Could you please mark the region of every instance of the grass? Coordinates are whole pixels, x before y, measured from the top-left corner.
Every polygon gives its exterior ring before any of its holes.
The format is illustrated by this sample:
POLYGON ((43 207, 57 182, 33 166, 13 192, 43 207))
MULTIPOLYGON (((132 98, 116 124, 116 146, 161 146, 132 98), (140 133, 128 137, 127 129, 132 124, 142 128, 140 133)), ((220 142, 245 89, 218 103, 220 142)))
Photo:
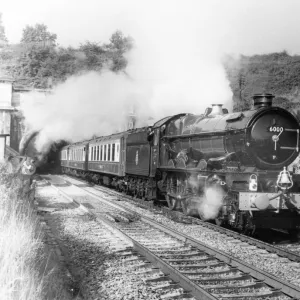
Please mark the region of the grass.
POLYGON ((46 300, 71 299, 65 289, 61 274, 54 253, 48 250, 43 241, 43 233, 33 205, 33 199, 29 199, 28 195, 29 187, 29 180, 25 180, 19 175, 5 174, 5 166, 1 165, 0 168, 0 300, 46 300))

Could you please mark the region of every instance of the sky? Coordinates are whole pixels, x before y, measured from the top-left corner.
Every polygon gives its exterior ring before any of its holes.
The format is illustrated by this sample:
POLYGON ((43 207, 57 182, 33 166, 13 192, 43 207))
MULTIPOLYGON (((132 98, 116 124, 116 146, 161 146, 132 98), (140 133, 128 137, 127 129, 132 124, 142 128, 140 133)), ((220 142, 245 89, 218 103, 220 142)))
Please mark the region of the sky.
POLYGON ((71 78, 56 88, 48 101, 41 106, 29 105, 24 113, 34 129, 44 131, 44 140, 56 140, 69 138, 74 141, 96 135, 108 134, 121 126, 123 108, 133 105, 143 120, 151 117, 156 121, 168 115, 185 112, 200 114, 213 103, 222 103, 230 110, 232 106, 232 93, 222 63, 225 54, 247 55, 286 51, 291 54, 300 54, 300 24, 299 19, 300 1, 296 0, 146 0, 87 0, 83 1, 59 0, 44 1, 32 0, 15 0, 3 1, 0 6, 7 37, 11 43, 19 42, 24 26, 39 23, 47 25, 50 32, 57 34, 57 42, 63 46, 78 46, 86 41, 105 43, 109 42, 109 38, 117 29, 134 38, 134 49, 127 55, 128 61, 127 76, 106 73, 98 74, 88 74, 71 78), (61 107, 66 108, 64 113, 61 107))
POLYGON ((44 23, 48 26, 50 31, 57 34, 59 44, 66 46, 70 45, 75 46, 86 40, 95 41, 106 41, 114 30, 121 29, 125 34, 129 34, 134 37, 137 43, 159 37, 168 39, 170 32, 173 28, 187 35, 192 34, 206 35, 218 39, 218 50, 247 54, 286 50, 292 53, 300 53, 300 43, 299 39, 300 27, 298 20, 300 8, 300 1, 296 0, 199 0, 195 1, 189 0, 182 1, 158 0, 87 0, 83 1, 73 0, 53 0, 49 1, 31 0, 14 0, 6 1, 2 0, 0 5, 7 36, 12 43, 20 40, 22 30, 27 24, 44 23))

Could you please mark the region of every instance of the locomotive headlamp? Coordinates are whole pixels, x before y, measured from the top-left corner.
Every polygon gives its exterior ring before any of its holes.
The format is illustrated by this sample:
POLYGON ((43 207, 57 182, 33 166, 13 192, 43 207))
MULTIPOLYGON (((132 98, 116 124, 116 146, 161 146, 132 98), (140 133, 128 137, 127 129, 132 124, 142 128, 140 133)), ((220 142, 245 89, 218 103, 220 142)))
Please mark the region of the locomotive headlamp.
POLYGON ((250 177, 249 184, 249 190, 252 191, 257 191, 257 185, 258 187, 257 180, 257 176, 256 174, 252 174, 250 177))
POLYGON ((283 171, 280 172, 278 176, 277 182, 277 186, 282 189, 290 189, 293 185, 293 181, 291 176, 289 172, 289 171, 286 170, 286 167, 284 167, 283 171))

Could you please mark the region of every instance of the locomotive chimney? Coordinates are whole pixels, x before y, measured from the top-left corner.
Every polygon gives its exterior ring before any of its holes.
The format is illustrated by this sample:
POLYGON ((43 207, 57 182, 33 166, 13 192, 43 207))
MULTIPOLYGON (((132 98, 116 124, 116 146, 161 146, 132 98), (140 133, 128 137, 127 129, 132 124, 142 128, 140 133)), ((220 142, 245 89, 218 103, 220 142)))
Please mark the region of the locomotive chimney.
POLYGON ((263 94, 254 94, 253 97, 253 104, 252 109, 257 109, 265 107, 271 107, 272 105, 272 101, 275 96, 271 94, 265 93, 263 94))
POLYGON ((212 109, 210 113, 208 114, 211 115, 223 115, 222 105, 224 104, 212 104, 212 109))

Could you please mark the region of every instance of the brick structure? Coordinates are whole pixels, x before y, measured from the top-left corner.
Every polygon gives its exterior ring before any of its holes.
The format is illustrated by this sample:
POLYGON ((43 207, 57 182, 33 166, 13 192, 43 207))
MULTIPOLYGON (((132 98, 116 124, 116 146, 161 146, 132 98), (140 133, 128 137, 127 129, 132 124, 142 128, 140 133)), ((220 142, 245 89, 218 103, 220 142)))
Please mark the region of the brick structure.
MULTIPOLYGON (((24 126, 24 118, 21 112, 21 109, 24 102, 29 101, 33 98, 36 102, 45 100, 46 96, 49 92, 49 90, 39 90, 17 85, 15 84, 13 79, 7 76, 2 76, 0 79, 0 134, 3 138, 1 140, 1 146, 5 140, 6 148, 6 152, 17 154, 12 150, 19 151, 19 145, 20 141, 26 130, 24 126)), ((3 156, 3 148, 0 152, 0 156, 3 156)))
POLYGON ((9 77, 0 77, 0 134, 2 135, 6 135, 6 145, 10 146, 10 137, 11 117, 12 112, 16 109, 12 106, 12 93, 13 79, 9 77))

